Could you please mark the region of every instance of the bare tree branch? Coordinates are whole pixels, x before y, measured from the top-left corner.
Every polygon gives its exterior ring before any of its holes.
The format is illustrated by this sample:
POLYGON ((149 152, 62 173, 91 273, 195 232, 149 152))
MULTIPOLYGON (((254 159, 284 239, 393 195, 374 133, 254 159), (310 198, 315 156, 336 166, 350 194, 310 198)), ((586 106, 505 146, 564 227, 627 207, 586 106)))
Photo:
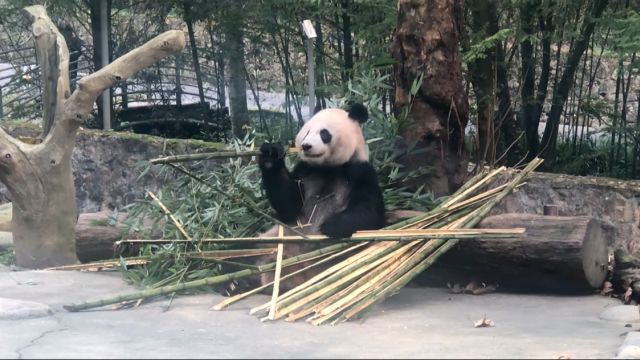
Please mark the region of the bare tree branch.
POLYGON ((23 14, 32 21, 32 33, 35 39, 36 49, 36 53, 38 60, 41 65, 43 93, 43 137, 47 135, 53 125, 57 111, 59 111, 64 99, 69 96, 70 91, 69 80, 69 55, 67 46, 65 40, 48 16, 44 7, 40 5, 35 5, 24 8, 23 14))

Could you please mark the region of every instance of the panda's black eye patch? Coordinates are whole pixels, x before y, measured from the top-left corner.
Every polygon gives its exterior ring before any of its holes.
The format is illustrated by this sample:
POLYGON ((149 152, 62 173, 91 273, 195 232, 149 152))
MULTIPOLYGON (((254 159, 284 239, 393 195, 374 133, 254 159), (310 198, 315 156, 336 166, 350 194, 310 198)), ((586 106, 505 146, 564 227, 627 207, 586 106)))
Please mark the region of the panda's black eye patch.
POLYGON ((330 143, 332 139, 332 135, 331 134, 328 130, 324 129, 320 131, 320 136, 322 141, 326 144, 330 143))

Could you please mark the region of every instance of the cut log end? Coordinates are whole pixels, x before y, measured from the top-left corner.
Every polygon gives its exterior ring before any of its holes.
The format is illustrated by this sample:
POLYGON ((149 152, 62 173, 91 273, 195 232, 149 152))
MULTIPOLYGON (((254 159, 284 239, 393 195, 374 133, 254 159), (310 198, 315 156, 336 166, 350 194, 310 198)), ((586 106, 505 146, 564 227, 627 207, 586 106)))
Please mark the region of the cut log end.
POLYGON ((606 240, 603 235, 602 228, 599 222, 591 218, 585 226, 585 231, 584 238, 582 242, 582 262, 585 278, 590 286, 594 288, 600 288, 608 275, 608 265, 609 253, 606 240))

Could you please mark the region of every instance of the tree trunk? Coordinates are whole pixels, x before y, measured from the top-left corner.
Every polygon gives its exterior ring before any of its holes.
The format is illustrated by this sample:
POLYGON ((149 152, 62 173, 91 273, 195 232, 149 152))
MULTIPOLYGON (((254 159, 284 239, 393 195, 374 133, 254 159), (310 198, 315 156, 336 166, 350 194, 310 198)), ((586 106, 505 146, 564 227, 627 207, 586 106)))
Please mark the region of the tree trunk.
MULTIPOLYGON (((547 95, 550 77, 551 61, 551 36, 554 30, 554 27, 552 21, 552 14, 550 11, 546 18, 541 15, 539 18, 540 29, 542 33, 542 58, 540 76, 535 100, 536 108, 534 118, 532 119, 536 129, 536 137, 535 150, 538 151, 538 138, 537 129, 539 125, 543 109, 543 105, 547 95)), ((535 152, 529 156, 536 156, 535 152)))
POLYGON ((405 141, 416 144, 427 153, 407 154, 402 160, 409 170, 427 166, 433 166, 433 173, 409 186, 418 186, 425 183, 437 195, 450 193, 462 184, 467 168, 467 161, 463 141, 464 129, 468 121, 468 101, 463 84, 460 53, 458 49, 461 32, 463 13, 462 0, 435 0, 429 1, 399 0, 397 29, 392 48, 392 52, 395 59, 394 71, 396 87, 395 102, 398 108, 408 108, 408 118, 401 128, 401 133, 405 141), (421 76, 425 76, 413 98, 412 86, 421 76))
POLYGON ((532 39, 534 32, 534 23, 537 6, 535 0, 524 0, 520 6, 520 23, 521 30, 525 38, 520 45, 521 65, 521 93, 522 103, 520 111, 520 116, 521 122, 524 126, 528 149, 528 155, 530 159, 534 158, 538 151, 538 124, 535 120, 536 108, 534 95, 535 89, 535 62, 532 39))
POLYGON ((586 16, 570 51, 564 71, 552 98, 552 103, 542 140, 541 156, 547 158, 552 158, 555 153, 555 147, 557 140, 560 117, 565 103, 571 90, 574 77, 576 71, 583 54, 587 47, 590 38, 595 28, 595 21, 600 18, 609 0, 593 0, 591 8, 588 15, 586 16))
POLYGON ((246 131, 244 127, 250 125, 248 114, 246 91, 245 64, 245 60, 243 36, 241 14, 242 16, 242 4, 236 0, 229 2, 229 13, 227 14, 229 21, 226 27, 225 47, 228 57, 229 91, 230 115, 232 122, 233 132, 236 137, 244 138, 246 131))
MULTIPOLYGON (((495 132, 494 123, 496 91, 496 46, 486 50, 483 57, 476 59, 471 66, 471 77, 476 99, 477 109, 478 146, 477 162, 481 164, 482 160, 492 165, 496 159, 495 132)), ((469 2, 472 16, 471 26, 473 33, 483 39, 496 34, 498 30, 497 8, 494 1, 474 0, 469 2)))
MULTIPOLYGON (((507 61, 505 57, 505 52, 502 44, 498 44, 496 52, 497 72, 496 77, 497 85, 498 113, 495 121, 497 125, 496 128, 500 129, 500 139, 502 143, 502 148, 507 149, 517 140, 519 129, 518 124, 515 117, 515 113, 512 106, 509 85, 509 79, 507 61)), ((507 153, 507 162, 509 165, 517 163, 521 159, 519 147, 515 146, 507 153)))
POLYGON ((343 82, 345 85, 352 76, 353 62, 353 47, 351 30, 351 0, 341 0, 342 14, 343 51, 344 57, 343 82))
POLYGON ((74 229, 77 218, 74 184, 71 165, 71 156, 77 130, 90 112, 97 97, 106 89, 166 56, 185 47, 184 35, 179 31, 168 32, 153 39, 145 45, 125 55, 104 68, 80 80, 77 89, 70 95, 68 68, 69 53, 63 38, 47 15, 44 7, 37 5, 25 8, 25 15, 33 22, 32 31, 38 48, 57 49, 56 53, 49 53, 48 59, 39 58, 39 66, 45 74, 57 74, 57 78, 50 80, 57 83, 55 98, 56 113, 49 135, 40 144, 32 145, 20 142, 0 128, 0 179, 9 190, 13 204, 12 225, 17 265, 29 268, 38 268, 70 264, 77 262, 74 239, 74 229), (58 71, 47 70, 47 67, 55 67, 58 71))

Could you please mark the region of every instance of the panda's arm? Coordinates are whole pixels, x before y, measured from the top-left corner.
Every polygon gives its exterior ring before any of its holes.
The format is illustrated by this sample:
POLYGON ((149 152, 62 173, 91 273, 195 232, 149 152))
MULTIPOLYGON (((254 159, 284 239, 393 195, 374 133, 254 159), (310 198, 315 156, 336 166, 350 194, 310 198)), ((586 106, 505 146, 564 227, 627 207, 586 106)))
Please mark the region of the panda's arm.
POLYGON ((321 232, 328 236, 336 238, 343 238, 351 236, 355 231, 362 230, 373 230, 382 228, 384 225, 384 218, 385 212, 382 192, 377 181, 377 176, 374 168, 368 162, 350 163, 346 169, 346 177, 352 185, 348 204, 344 211, 336 214, 326 220, 321 227, 321 232))
POLYGON ((287 169, 283 161, 279 162, 274 162, 272 167, 269 168, 261 167, 262 179, 262 183, 269 201, 272 207, 276 212, 280 220, 284 222, 294 222, 302 207, 302 184, 298 180, 294 169, 294 174, 290 173, 287 169))

